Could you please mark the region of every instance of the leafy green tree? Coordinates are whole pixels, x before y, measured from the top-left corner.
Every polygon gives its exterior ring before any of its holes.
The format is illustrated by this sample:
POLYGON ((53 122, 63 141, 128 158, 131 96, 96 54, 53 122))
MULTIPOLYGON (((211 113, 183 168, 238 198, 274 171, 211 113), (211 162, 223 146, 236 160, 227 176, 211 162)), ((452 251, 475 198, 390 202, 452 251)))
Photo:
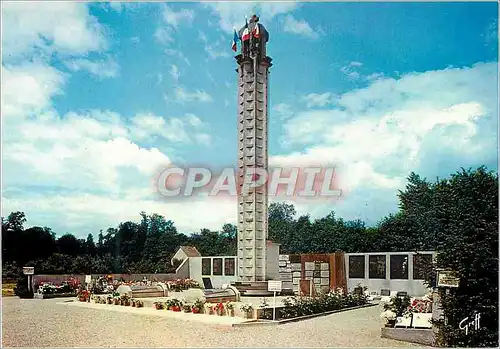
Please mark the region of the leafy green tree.
POLYGON ((498 347, 498 175, 487 171, 483 166, 475 170, 462 170, 448 179, 440 180, 431 186, 430 209, 423 214, 416 214, 415 219, 423 221, 419 226, 427 237, 436 237, 437 252, 436 267, 456 271, 460 281, 459 287, 448 292, 440 288, 439 293, 445 318, 438 322, 439 332, 439 344, 446 346, 477 347, 498 347), (476 312, 481 314, 480 330, 471 330, 466 336, 465 331, 459 329, 459 323, 467 317, 472 318, 476 312))

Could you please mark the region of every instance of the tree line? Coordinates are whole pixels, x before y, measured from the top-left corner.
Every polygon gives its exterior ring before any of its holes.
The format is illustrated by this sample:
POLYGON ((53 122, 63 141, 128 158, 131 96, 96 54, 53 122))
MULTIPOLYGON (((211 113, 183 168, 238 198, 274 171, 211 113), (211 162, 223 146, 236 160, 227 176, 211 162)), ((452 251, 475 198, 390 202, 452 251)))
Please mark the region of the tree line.
MULTIPOLYGON (((160 215, 141 212, 141 220, 137 222, 129 221, 120 223, 117 227, 101 231, 95 236, 90 232, 85 240, 68 233, 58 237, 49 227, 38 227, 24 228, 27 218, 23 212, 13 212, 6 218, 2 218, 2 261, 4 277, 18 274, 23 265, 34 265, 38 273, 56 274, 69 273, 157 273, 174 272, 169 260, 181 245, 195 246, 203 256, 235 255, 237 228, 231 224, 225 224, 218 232, 206 229, 187 235, 176 230, 174 222, 160 215)), ((374 227, 368 227, 362 220, 345 220, 331 212, 324 217, 313 220, 309 215, 298 216, 292 203, 270 203, 268 225, 269 239, 281 244, 281 253, 323 253, 341 251, 349 253, 364 252, 420 251, 437 249, 446 234, 439 224, 445 222, 431 219, 430 211, 440 208, 443 204, 431 199, 448 179, 431 182, 411 172, 405 189, 398 193, 400 207, 399 212, 384 217, 374 227)), ((455 175, 461 178, 480 176, 490 179, 488 186, 479 190, 496 194, 498 176, 482 167, 472 171, 463 170, 455 175)), ((497 223, 496 217, 492 216, 492 224, 497 223)), ((481 214, 482 210, 476 210, 474 214, 481 214)), ((464 217, 471 212, 463 212, 464 217)))

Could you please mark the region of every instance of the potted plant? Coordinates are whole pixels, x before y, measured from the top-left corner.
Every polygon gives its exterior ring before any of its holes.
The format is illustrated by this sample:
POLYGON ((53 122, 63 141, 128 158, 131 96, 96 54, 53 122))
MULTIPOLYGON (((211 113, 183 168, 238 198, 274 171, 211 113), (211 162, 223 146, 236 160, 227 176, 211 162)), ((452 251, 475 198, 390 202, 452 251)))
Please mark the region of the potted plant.
POLYGON ((140 300, 136 300, 136 307, 139 308, 144 307, 144 305, 142 301, 140 300))
POLYGON ((114 300, 114 305, 121 305, 121 299, 119 297, 115 297, 114 300))
POLYGON ((253 313, 252 315, 253 310, 253 306, 250 304, 242 304, 240 308, 240 310, 244 313, 244 317, 248 319, 253 317, 253 313))
POLYGON ((107 302, 107 304, 113 304, 113 297, 112 296, 108 296, 106 300, 107 302))
POLYGON ((160 310, 164 309, 164 304, 161 302, 155 302, 154 305, 156 309, 156 310, 160 310))
POLYGON ((385 311, 381 314, 381 318, 386 321, 385 326, 386 327, 391 327, 391 328, 395 326, 396 318, 396 312, 395 314, 391 309, 385 311))
POLYGON ((205 312, 205 313, 209 315, 213 315, 214 313, 214 304, 208 302, 204 304, 205 312))
POLYGON ((223 316, 225 312, 225 308, 223 303, 220 301, 215 307, 216 312, 218 316, 223 316))
POLYGON ((173 302, 172 310, 175 312, 180 312, 182 308, 183 304, 182 302, 176 299, 174 299, 173 302))
POLYGON ((122 296, 121 297, 121 305, 124 306, 130 306, 130 297, 128 295, 124 295, 122 296))
POLYGON ((186 304, 186 305, 183 306, 183 311, 186 313, 190 313, 192 308, 192 306, 186 304))
POLYGON ((165 306, 167 310, 172 310, 173 305, 173 301, 172 300, 168 300, 165 302, 165 306))
POLYGON ((197 299, 194 303, 192 307, 192 312, 196 314, 197 313, 201 313, 203 311, 204 307, 204 302, 199 299, 197 299))
POLYGON ((231 317, 234 317, 234 303, 230 302, 227 302, 225 306, 226 310, 226 314, 231 317))
POLYGON ((130 305, 133 307, 136 307, 136 301, 133 297, 130 301, 130 305))

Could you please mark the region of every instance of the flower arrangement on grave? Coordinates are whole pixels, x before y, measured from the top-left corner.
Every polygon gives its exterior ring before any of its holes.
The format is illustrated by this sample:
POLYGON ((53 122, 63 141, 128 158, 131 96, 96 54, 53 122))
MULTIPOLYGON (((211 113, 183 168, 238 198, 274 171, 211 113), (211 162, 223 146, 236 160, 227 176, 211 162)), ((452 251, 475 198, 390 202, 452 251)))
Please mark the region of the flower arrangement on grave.
POLYGON ((124 306, 130 306, 130 297, 127 295, 123 295, 120 297, 121 301, 121 305, 124 306))
POLYGON ((192 313, 201 313, 203 311, 204 307, 204 302, 202 300, 198 299, 194 302, 194 303, 192 307, 192 313))
POLYGON ((132 298, 130 300, 130 304, 132 307, 136 307, 136 299, 132 298))
POLYGON ((401 297, 392 297, 388 303, 384 304, 384 310, 389 310, 393 311, 396 315, 396 317, 399 317, 404 315, 407 311, 411 304, 410 303, 410 298, 408 295, 401 297))
POLYGON ((57 290, 57 287, 54 285, 47 283, 45 283, 41 285, 38 290, 38 293, 43 294, 55 294, 57 290))
POLYGON ((121 301, 120 297, 114 297, 113 299, 114 305, 121 305, 121 301))
POLYGON ((190 313, 192 309, 192 306, 190 305, 186 305, 188 304, 184 305, 183 306, 182 308, 185 313, 190 313))
POLYGON ((109 304, 113 304, 113 298, 112 296, 108 296, 106 299, 106 303, 109 304))
POLYGON ((77 295, 79 301, 84 302, 90 302, 90 294, 87 290, 83 289, 80 289, 77 295))
POLYGON ((265 319, 272 319, 272 312, 268 313, 268 311, 269 303, 268 303, 266 298, 264 296, 261 300, 260 308, 262 309, 262 318, 265 319))
POLYGON ((251 304, 245 303, 247 304, 243 304, 240 306, 240 310, 244 313, 246 318, 250 318, 251 313, 253 310, 253 306, 251 304))
POLYGON ((396 320, 396 313, 389 309, 382 312, 381 316, 381 319, 385 320, 385 326, 388 327, 394 327, 396 320))
POLYGON ((432 311, 432 295, 426 295, 420 299, 413 299, 410 304, 406 310, 406 314, 413 316, 414 313, 431 313, 432 311))
POLYGON ((226 314, 231 317, 234 317, 234 303, 230 302, 226 302, 225 306, 226 310, 226 314))
POLYGON ((174 281, 168 281, 167 283, 168 289, 173 291, 175 292, 179 292, 192 288, 201 288, 201 287, 197 281, 192 279, 178 279, 174 281))
POLYGON ((135 300, 135 304, 137 308, 139 308, 144 307, 144 303, 140 300, 135 300))
POLYGON ((172 299, 170 305, 171 303, 171 310, 175 312, 180 312, 182 308, 183 304, 180 300, 176 299, 172 299))
POLYGON ((156 302, 155 301, 154 306, 156 309, 157 310, 163 310, 165 307, 164 303, 160 302, 156 302))
POLYGON ((222 316, 223 316, 225 312, 225 308, 223 303, 222 302, 221 300, 220 302, 216 304, 215 309, 215 310, 217 314, 217 315, 222 316))
POLYGON ((215 310, 215 304, 207 302, 207 303, 204 304, 205 312, 205 314, 212 315, 214 314, 215 310))

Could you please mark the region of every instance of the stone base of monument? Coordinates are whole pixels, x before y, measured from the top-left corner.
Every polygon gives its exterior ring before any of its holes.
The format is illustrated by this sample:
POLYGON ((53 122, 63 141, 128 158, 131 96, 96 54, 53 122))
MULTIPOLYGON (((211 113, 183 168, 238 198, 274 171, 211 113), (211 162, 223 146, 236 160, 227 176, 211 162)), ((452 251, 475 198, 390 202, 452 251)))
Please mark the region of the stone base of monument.
POLYGON ((242 296, 259 297, 268 297, 273 296, 273 292, 268 291, 268 281, 257 281, 255 282, 236 282, 232 285, 239 291, 242 296))
POLYGON ((425 329, 403 328, 381 328, 381 337, 396 340, 419 344, 427 346, 435 346, 435 338, 434 333, 432 329, 425 329))

